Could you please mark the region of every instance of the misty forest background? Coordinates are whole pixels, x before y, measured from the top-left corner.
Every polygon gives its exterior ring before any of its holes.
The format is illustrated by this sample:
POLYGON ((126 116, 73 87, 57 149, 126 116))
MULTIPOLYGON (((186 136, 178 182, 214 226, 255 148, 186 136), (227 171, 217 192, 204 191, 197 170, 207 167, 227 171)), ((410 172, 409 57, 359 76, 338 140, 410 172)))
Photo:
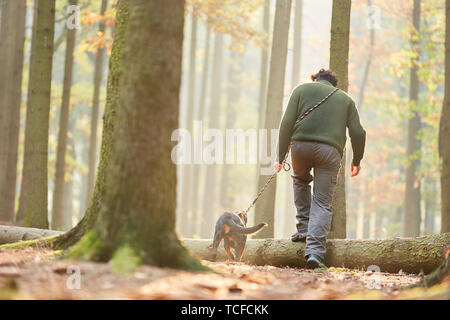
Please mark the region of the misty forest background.
MULTIPOLYGON (((404 0, 398 1, 358 0, 352 2, 350 36, 349 93, 355 100, 367 133, 367 146, 360 176, 350 179, 346 172, 346 237, 380 239, 395 236, 416 236, 441 232, 441 185, 439 151, 439 127, 444 95, 444 78, 445 2, 441 0, 404 0), (381 9, 379 17, 368 13, 368 7, 374 5, 381 9)), ((116 1, 56 1, 56 7, 49 129, 48 168, 48 222, 26 221, 20 207, 26 186, 22 184, 27 106, 29 94, 31 39, 34 25, 35 1, 23 1, 27 6, 13 18, 17 26, 12 31, 2 28, 11 17, 6 4, 12 1, 2 0, 1 5, 1 20, 0 51, 7 47, 17 51, 10 56, 23 57, 22 64, 0 64, 2 73, 9 66, 18 67, 9 74, 21 75, 19 100, 15 100, 17 113, 6 108, 1 109, 0 174, 0 223, 69 231, 83 217, 92 195, 99 155, 103 114, 106 96, 106 81, 115 25, 116 1), (81 28, 74 33, 66 28, 68 3, 76 3, 81 9, 81 28), (67 145, 65 149, 60 146, 63 139, 67 145), (68 64, 73 54, 73 67, 68 64)), ((329 66, 330 33, 332 8, 332 0, 293 0, 288 27, 289 33, 273 33, 275 1, 265 0, 189 0, 186 6, 183 51, 183 67, 179 126, 192 131, 193 120, 202 120, 204 128, 255 129, 264 127, 264 117, 271 114, 266 105, 271 48, 277 37, 288 36, 288 44, 284 76, 277 81, 284 84, 283 107, 287 104, 291 92, 298 84, 310 81, 310 74, 329 66)), ((246 209, 257 192, 259 166, 254 164, 217 165, 178 165, 177 230, 182 237, 212 238, 216 218, 225 211, 246 209)), ((295 211, 290 173, 282 172, 277 176, 276 195, 266 194, 266 201, 274 201, 274 233, 266 236, 289 237, 295 230, 295 211)), ((351 160, 351 146, 347 144, 347 169, 351 160)), ((1 85, 5 86, 15 82, 2 76, 1 85)), ((251 210, 249 225, 258 218, 251 210)))

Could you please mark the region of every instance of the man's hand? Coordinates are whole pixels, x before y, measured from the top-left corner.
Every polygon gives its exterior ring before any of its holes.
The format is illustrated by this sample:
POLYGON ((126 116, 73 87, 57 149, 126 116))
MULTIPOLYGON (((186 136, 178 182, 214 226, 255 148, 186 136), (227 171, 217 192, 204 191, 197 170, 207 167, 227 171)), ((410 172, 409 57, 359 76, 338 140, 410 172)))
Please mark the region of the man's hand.
POLYGON ((282 164, 278 162, 275 162, 273 166, 275 172, 278 173, 280 172, 282 168, 282 164))
POLYGON ((358 175, 361 169, 361 167, 359 166, 355 166, 353 165, 355 164, 351 163, 351 177, 354 177, 358 175))

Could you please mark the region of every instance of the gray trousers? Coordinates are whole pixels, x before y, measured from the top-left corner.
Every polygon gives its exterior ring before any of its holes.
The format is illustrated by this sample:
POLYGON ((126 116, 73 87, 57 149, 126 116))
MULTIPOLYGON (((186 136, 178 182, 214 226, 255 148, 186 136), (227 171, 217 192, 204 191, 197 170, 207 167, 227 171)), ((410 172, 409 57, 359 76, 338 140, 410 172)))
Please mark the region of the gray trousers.
POLYGON ((333 146, 319 142, 293 141, 291 148, 291 152, 293 172, 293 183, 295 204, 297 211, 297 231, 302 234, 306 234, 306 244, 305 257, 313 254, 323 261, 326 250, 326 238, 330 230, 332 217, 331 203, 333 195, 337 182, 337 178, 340 168, 341 156, 338 150, 333 146), (314 181, 312 200, 310 183, 314 181), (314 169, 314 176, 311 175, 311 169, 314 169))

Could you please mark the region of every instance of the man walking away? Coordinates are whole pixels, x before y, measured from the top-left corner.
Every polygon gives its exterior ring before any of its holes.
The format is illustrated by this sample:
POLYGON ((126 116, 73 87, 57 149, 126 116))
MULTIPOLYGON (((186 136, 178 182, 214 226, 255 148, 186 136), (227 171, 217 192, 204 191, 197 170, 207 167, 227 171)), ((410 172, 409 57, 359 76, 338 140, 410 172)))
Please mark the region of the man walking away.
POLYGON ((297 211, 297 231, 290 239, 295 242, 306 240, 305 258, 307 259, 307 268, 314 269, 323 263, 326 250, 326 239, 331 227, 332 215, 331 203, 337 180, 346 139, 346 127, 348 129, 353 151, 353 160, 351 166, 351 177, 357 176, 360 170, 360 162, 363 157, 366 137, 366 133, 360 122, 359 116, 355 103, 351 97, 340 89, 334 93, 301 121, 296 123, 297 119, 308 110, 330 94, 335 89, 338 80, 335 73, 330 70, 321 69, 318 73, 311 76, 313 82, 300 85, 294 89, 280 125, 278 162, 273 165, 277 173, 281 170, 283 161, 291 143, 291 154, 293 173, 294 200, 297 211), (310 184, 314 180, 314 188, 312 198, 310 184), (314 177, 310 174, 314 168, 314 177))

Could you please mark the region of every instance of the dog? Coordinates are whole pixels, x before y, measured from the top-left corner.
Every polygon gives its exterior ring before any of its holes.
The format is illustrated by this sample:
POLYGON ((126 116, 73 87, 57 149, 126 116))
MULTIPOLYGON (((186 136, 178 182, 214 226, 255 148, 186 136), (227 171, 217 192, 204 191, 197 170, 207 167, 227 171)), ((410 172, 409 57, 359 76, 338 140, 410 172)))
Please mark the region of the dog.
POLYGON ((217 249, 223 238, 224 242, 224 247, 229 258, 233 261, 239 262, 242 257, 248 235, 257 233, 267 225, 265 222, 252 227, 246 227, 247 221, 247 215, 245 211, 234 213, 226 212, 221 215, 216 223, 213 244, 213 261, 216 261, 217 249), (234 255, 231 250, 234 249, 234 255))

